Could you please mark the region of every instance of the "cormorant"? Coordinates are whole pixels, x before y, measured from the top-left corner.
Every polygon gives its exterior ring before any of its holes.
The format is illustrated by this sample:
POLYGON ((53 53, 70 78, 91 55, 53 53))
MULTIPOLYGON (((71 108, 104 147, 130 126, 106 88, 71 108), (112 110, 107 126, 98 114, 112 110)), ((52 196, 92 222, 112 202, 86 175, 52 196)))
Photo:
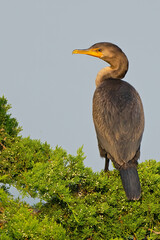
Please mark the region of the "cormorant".
POLYGON ((100 58, 111 65, 100 70, 97 75, 96 80, 96 89, 93 98, 93 119, 97 136, 100 156, 105 158, 105 171, 108 171, 109 159, 111 159, 115 167, 120 171, 123 187, 129 200, 138 200, 141 195, 141 190, 137 168, 137 161, 140 155, 140 147, 142 136, 144 129, 144 113, 142 103, 139 95, 132 85, 122 80, 124 77, 128 69, 128 59, 124 53, 117 45, 107 42, 103 42, 95 44, 88 49, 80 50, 76 49, 71 53, 76 54, 85 54, 100 58))

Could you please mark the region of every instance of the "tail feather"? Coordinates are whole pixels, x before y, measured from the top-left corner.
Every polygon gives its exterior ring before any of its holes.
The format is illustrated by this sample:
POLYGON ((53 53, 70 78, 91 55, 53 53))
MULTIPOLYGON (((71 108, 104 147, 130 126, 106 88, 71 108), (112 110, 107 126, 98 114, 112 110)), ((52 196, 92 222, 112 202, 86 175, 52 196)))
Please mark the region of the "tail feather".
POLYGON ((126 195, 128 199, 129 200, 138 200, 140 198, 141 194, 141 188, 138 173, 136 168, 134 167, 130 167, 126 169, 120 169, 120 173, 124 190, 125 190, 126 195))

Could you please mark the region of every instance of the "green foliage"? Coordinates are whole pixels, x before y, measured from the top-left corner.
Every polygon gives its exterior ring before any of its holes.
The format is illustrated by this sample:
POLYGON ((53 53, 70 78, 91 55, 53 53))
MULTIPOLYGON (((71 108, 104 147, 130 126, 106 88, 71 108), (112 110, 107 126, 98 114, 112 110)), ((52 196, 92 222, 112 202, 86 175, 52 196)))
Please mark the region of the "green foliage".
POLYGON ((17 137, 13 143, 4 150, 1 153, 1 163, 0 163, 2 166, 1 170, 4 175, 8 177, 2 182, 7 183, 9 183, 16 179, 17 175, 19 177, 23 171, 26 171, 33 168, 34 164, 37 162, 45 163, 50 157, 50 153, 51 155, 53 151, 47 143, 42 144, 39 140, 32 140, 28 137, 29 138, 23 138, 17 137))
POLYGON ((18 136, 18 135, 21 130, 21 129, 18 125, 18 123, 15 118, 13 118, 12 119, 11 114, 8 113, 8 111, 11 107, 11 105, 7 104, 7 101, 4 96, 0 98, 0 151, 2 151, 7 145, 13 141, 14 141, 14 138, 18 136))
POLYGON ((73 156, 69 154, 63 149, 58 147, 54 150, 46 143, 41 143, 40 141, 27 138, 18 137, 18 132, 13 137, 11 131, 7 133, 12 143, 5 146, 0 156, 0 163, 1 167, 0 180, 3 183, 8 183, 13 185, 25 195, 28 194, 33 197, 38 197, 41 201, 33 207, 14 199, 3 189, 0 190, 0 239, 72 239, 86 239, 90 240, 107 239, 111 240, 130 239, 160 239, 160 163, 152 160, 139 164, 138 170, 142 188, 142 198, 138 201, 127 201, 122 185, 118 171, 114 170, 107 173, 102 172, 98 173, 94 173, 90 168, 85 167, 83 162, 85 158, 81 147, 77 152, 77 156, 73 156))
POLYGON ((9 135, 13 137, 17 136, 18 134, 21 130, 21 129, 22 128, 18 127, 18 123, 16 119, 15 118, 11 118, 11 114, 8 114, 8 111, 11 107, 11 105, 7 104, 7 101, 4 96, 0 98, 0 129, 2 129, 3 128, 5 132, 9 135))
POLYGON ((38 211, 34 210, 27 205, 28 204, 21 203, 18 201, 14 201, 4 190, 0 189, 0 201, 1 199, 0 208, 1 225, 0 232, 0 239, 4 240, 15 239, 35 239, 40 240, 49 239, 53 239, 58 240, 69 239, 67 238, 65 229, 60 225, 62 224, 57 224, 53 217, 49 218, 45 215, 44 214, 43 218, 38 217, 38 211))

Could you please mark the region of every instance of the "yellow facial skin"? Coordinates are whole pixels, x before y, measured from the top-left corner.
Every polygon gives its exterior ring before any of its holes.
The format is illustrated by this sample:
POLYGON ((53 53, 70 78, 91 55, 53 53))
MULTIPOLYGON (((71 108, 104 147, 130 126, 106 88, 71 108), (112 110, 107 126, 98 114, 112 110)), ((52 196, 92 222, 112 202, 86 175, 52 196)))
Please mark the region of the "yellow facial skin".
POLYGON ((94 48, 90 49, 81 49, 83 50, 77 49, 73 50, 72 54, 84 54, 100 58, 103 57, 103 53, 101 52, 99 48, 94 48))

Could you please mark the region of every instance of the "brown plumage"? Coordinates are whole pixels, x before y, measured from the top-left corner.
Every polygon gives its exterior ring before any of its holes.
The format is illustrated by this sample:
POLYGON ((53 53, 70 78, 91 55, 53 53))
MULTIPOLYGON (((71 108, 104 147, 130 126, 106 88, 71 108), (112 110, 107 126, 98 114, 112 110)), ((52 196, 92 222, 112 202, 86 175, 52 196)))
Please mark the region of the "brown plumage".
POLYGON ((144 126, 144 115, 142 103, 138 93, 130 84, 122 80, 121 80, 125 75, 128 69, 128 60, 126 56, 119 47, 111 43, 104 43, 96 43, 88 49, 82 50, 74 50, 73 53, 86 54, 100 58, 110 64, 110 66, 104 68, 97 73, 96 84, 96 88, 93 99, 93 119, 97 136, 100 155, 106 159, 105 166, 105 171, 108 170, 109 159, 111 159, 116 167, 120 172, 123 185, 126 195, 129 200, 138 200, 141 194, 141 190, 137 170, 137 161, 140 155, 140 147, 144 126))

